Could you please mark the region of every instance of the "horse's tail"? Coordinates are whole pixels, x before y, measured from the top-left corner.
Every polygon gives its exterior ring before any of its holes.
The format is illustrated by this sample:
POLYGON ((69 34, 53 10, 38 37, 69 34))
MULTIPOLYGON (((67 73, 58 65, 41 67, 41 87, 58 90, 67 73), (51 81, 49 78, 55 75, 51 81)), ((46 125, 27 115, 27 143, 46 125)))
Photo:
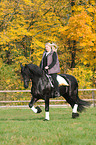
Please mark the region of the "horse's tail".
MULTIPOLYGON (((83 100, 78 97, 77 96, 78 100, 77 103, 78 101, 78 112, 81 112, 85 110, 87 108, 85 107, 90 107, 91 103, 87 101, 83 100)), ((78 91, 78 90, 77 89, 77 91, 78 91)), ((77 94, 78 94, 78 93, 77 92, 77 94)))
POLYGON ((91 104, 92 103, 79 99, 78 106, 78 112, 81 112, 85 110, 85 108, 90 106, 91 104))

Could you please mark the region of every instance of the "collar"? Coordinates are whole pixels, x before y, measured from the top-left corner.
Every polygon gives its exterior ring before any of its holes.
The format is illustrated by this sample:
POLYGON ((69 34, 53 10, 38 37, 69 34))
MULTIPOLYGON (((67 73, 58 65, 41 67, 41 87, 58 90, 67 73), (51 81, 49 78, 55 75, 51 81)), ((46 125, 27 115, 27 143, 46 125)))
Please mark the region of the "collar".
POLYGON ((47 56, 52 53, 52 49, 50 52, 45 51, 47 52, 45 52, 46 56, 47 56))

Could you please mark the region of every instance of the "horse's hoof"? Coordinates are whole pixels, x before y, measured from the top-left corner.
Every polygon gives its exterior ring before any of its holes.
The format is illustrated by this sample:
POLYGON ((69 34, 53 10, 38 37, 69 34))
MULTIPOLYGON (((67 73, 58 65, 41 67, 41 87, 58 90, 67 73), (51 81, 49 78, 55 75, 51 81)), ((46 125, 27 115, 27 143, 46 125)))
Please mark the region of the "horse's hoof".
POLYGON ((79 115, 78 113, 72 113, 72 118, 76 118, 80 116, 79 115))
POLYGON ((37 113, 41 113, 42 111, 40 107, 38 106, 35 108, 37 109, 37 113))
POLYGON ((29 102, 29 107, 32 108, 32 104, 30 103, 29 102))
POLYGON ((45 119, 42 121, 50 121, 46 119, 45 119))

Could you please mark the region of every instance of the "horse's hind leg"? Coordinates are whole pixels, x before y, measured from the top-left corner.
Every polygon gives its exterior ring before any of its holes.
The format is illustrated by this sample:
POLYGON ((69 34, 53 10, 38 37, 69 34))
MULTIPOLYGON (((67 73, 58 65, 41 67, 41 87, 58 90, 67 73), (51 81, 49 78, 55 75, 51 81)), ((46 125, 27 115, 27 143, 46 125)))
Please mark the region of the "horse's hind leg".
POLYGON ((77 112, 78 104, 75 104, 72 110, 72 118, 76 118, 80 116, 79 115, 77 112))
POLYGON ((71 103, 70 104, 72 108, 72 118, 76 118, 80 116, 79 115, 77 112, 78 108, 77 98, 76 98, 73 96, 71 96, 70 99, 71 99, 71 103), (72 98, 73 98, 73 99, 72 100, 72 98))
POLYGON ((78 103, 77 102, 75 98, 74 100, 74 96, 71 96, 71 97, 67 94, 63 95, 62 95, 70 105, 72 108, 72 118, 76 118, 80 116, 79 115, 77 112, 78 107, 78 103))
POLYGON ((36 106, 38 107, 35 107, 33 106, 36 101, 37 103, 38 99, 33 97, 32 96, 31 102, 30 100, 29 106, 34 113, 39 113, 43 111, 39 108, 41 107, 36 106))

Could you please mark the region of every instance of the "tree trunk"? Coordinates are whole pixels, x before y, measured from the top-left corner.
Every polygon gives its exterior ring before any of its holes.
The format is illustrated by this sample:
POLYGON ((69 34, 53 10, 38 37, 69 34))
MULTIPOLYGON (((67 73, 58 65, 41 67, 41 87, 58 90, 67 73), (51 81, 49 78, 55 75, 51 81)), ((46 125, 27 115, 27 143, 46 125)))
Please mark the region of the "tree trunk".
POLYGON ((73 47, 71 53, 71 60, 72 58, 71 63, 71 68, 75 68, 75 62, 76 50, 76 41, 74 39, 73 43, 73 47))

